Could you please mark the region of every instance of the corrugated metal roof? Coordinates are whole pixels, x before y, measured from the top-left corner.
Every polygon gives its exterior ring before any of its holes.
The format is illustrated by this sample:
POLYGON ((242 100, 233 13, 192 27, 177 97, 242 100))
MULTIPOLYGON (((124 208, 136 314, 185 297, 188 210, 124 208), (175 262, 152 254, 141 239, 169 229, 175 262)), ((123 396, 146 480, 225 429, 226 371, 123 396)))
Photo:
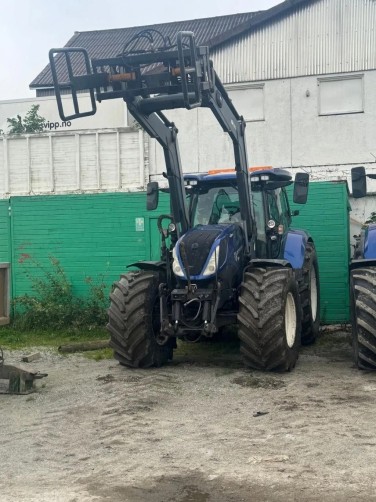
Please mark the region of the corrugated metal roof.
MULTIPOLYGON (((206 45, 212 48, 227 42, 243 33, 256 28, 270 21, 282 17, 300 5, 313 3, 319 0, 285 0, 285 1, 265 11, 242 13, 224 16, 167 23, 118 29, 78 32, 67 42, 66 47, 81 47, 87 50, 91 58, 104 58, 116 56, 123 50, 124 46, 134 36, 142 30, 152 29, 160 31, 165 37, 170 37, 173 42, 179 31, 194 31, 197 45, 206 45)), ((44 88, 53 87, 51 73, 49 65, 30 83, 30 88, 44 88)), ((62 82, 68 80, 64 64, 57 64, 57 71, 62 82)), ((83 66, 77 59, 72 58, 76 74, 85 73, 83 66)), ((139 49, 149 49, 146 40, 144 47, 139 45, 139 49)))
MULTIPOLYGON (((236 27, 240 25, 242 26, 259 13, 251 12, 217 17, 184 21, 160 24, 126 28, 95 31, 78 32, 67 42, 66 47, 81 47, 87 50, 91 58, 96 58, 113 57, 117 55, 122 51, 124 46, 138 33, 142 30, 152 29, 160 31, 165 37, 170 37, 173 42, 179 31, 193 31, 196 39, 196 43, 200 45, 208 45, 210 40, 221 34, 232 31, 236 27)), ((49 65, 33 80, 29 87, 52 87, 52 78, 49 65)), ((148 49, 148 45, 146 39, 137 47, 141 49, 148 49)), ((78 75, 83 68, 74 68, 78 75)), ((61 79, 68 76, 62 74, 61 79)), ((160 42, 157 38, 156 43, 160 42)))

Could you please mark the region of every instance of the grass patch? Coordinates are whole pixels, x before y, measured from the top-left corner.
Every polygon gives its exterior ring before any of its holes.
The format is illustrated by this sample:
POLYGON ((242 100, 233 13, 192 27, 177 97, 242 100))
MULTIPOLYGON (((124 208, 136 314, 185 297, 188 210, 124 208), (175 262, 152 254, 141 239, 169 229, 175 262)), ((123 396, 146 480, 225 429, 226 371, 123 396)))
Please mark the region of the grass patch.
POLYGON ((82 355, 88 359, 96 361, 112 359, 114 358, 113 353, 113 349, 109 348, 105 348, 107 349, 100 349, 95 351, 91 351, 83 352, 82 355))
POLYGON ((47 329, 21 330, 15 328, 11 326, 0 327, 0 345, 3 349, 12 350, 21 349, 38 346, 43 347, 57 347, 64 344, 74 342, 81 342, 99 339, 104 339, 108 337, 108 334, 104 328, 84 328, 74 329, 70 328, 58 330, 47 329))

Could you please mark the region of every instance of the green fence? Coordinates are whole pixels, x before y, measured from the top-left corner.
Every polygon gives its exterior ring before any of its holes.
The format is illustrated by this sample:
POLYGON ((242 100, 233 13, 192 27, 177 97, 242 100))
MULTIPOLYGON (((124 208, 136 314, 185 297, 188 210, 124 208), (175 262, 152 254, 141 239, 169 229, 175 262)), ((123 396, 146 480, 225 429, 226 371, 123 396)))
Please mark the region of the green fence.
POLYGON ((343 323, 349 321, 349 303, 348 266, 350 258, 349 231, 349 207, 347 184, 343 182, 311 182, 309 188, 309 195, 307 205, 301 206, 292 204, 292 209, 299 209, 300 215, 293 218, 294 227, 308 230, 314 239, 317 251, 319 264, 321 288, 321 318, 324 323, 343 323))
MULTIPOLYGON (((104 193, 99 194, 16 197, 0 201, 0 262, 11 262, 12 298, 30 292, 31 284, 27 274, 42 275, 44 267, 50 267, 49 257, 58 259, 72 283, 77 294, 84 295, 88 289, 88 277, 95 281, 103 281, 109 286, 134 261, 159 258, 160 240, 156 225, 158 214, 168 212, 168 197, 162 194, 160 206, 157 211, 146 213, 145 193, 104 193)), ((300 211, 300 215, 294 218, 294 227, 306 228, 312 235, 316 243, 320 267, 322 320, 327 323, 347 322, 348 318, 348 285, 347 270, 349 258, 349 230, 347 185, 343 183, 310 183, 308 204, 304 206, 292 206, 300 211)))

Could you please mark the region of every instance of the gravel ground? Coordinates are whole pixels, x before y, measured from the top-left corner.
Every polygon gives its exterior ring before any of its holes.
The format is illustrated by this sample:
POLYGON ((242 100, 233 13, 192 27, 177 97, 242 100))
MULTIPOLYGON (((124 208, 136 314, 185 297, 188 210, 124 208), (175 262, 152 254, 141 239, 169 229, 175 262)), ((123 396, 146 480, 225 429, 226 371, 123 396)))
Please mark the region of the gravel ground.
MULTIPOLYGON (((173 363, 160 369, 132 370, 121 367, 113 360, 95 361, 76 355, 65 357, 44 349, 40 361, 29 365, 48 373, 48 377, 37 382, 38 392, 25 396, 0 395, 1 423, 0 502, 28 502, 145 501, 149 502, 314 501, 376 501, 376 422, 375 418, 376 374, 356 371, 351 360, 351 352, 346 333, 324 334, 316 345, 302 350, 297 366, 293 372, 266 374, 244 370, 237 355, 218 354, 209 344, 187 355, 178 355, 173 363)), ((4 353, 8 363, 19 361, 21 352, 4 353)))

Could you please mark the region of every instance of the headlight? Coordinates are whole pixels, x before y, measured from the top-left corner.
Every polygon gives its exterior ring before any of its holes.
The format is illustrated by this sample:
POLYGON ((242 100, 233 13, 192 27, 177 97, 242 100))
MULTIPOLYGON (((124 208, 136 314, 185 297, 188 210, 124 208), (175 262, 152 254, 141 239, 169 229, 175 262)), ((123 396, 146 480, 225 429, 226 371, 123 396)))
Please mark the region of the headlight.
POLYGON ((171 233, 175 231, 176 230, 176 226, 175 223, 171 222, 168 226, 168 231, 171 233))
POLYGON ((217 271, 219 256, 219 243, 215 248, 211 255, 208 263, 203 273, 203 276, 208 276, 212 275, 217 271))
POLYGON ((174 274, 180 277, 185 277, 185 275, 179 263, 178 256, 177 258, 176 245, 173 249, 172 256, 173 254, 173 263, 172 265, 174 274))

